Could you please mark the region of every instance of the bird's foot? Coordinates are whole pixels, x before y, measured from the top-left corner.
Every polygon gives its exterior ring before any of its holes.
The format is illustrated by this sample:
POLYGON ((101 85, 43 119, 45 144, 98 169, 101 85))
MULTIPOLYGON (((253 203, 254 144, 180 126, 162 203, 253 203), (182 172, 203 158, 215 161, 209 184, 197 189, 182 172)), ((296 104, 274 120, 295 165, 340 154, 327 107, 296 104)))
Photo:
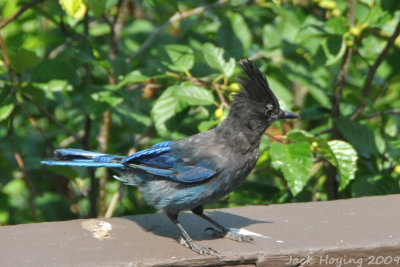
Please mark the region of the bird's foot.
POLYGON ((182 238, 180 240, 180 244, 185 246, 191 249, 195 252, 202 255, 219 255, 218 251, 215 250, 209 247, 202 247, 198 245, 194 242, 190 240, 186 240, 182 238))
POLYGON ((227 238, 236 241, 242 242, 255 243, 255 241, 252 236, 235 233, 228 229, 224 229, 224 231, 217 230, 211 227, 209 227, 204 230, 206 231, 211 231, 214 236, 218 237, 227 238))

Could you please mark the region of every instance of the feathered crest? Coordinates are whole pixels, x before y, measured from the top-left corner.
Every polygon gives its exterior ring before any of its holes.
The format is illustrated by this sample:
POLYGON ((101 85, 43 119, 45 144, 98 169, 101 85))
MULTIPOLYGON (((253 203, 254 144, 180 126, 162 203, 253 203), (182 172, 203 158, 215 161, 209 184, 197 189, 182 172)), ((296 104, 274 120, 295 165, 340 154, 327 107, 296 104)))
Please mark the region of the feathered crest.
POLYGON ((260 103, 271 104, 276 107, 276 106, 280 106, 278 100, 270 88, 268 83, 265 77, 260 71, 249 59, 244 59, 239 61, 239 65, 242 69, 244 73, 248 77, 240 77, 239 81, 244 89, 235 96, 235 100, 239 100, 243 98, 250 99, 260 103))

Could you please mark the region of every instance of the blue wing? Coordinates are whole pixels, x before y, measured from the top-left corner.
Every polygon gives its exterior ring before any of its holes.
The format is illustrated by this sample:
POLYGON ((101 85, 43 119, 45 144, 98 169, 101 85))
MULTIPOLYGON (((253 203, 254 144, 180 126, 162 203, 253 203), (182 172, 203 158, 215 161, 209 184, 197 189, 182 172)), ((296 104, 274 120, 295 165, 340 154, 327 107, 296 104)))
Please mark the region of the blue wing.
POLYGON ((140 169, 152 174, 160 176, 180 182, 187 183, 196 183, 210 178, 216 174, 217 170, 211 166, 204 163, 193 165, 185 165, 180 157, 170 153, 172 149, 171 146, 174 143, 171 141, 167 141, 155 145, 148 149, 140 151, 125 158, 121 163, 127 164, 132 167, 140 169))
POLYGON ((151 174, 159 176, 179 182, 186 183, 197 183, 209 179, 214 176, 217 172, 216 168, 206 162, 201 162, 197 164, 188 165, 184 163, 182 158, 171 153, 173 141, 165 141, 157 144, 145 150, 143 150, 126 157, 106 154, 78 149, 60 149, 55 151, 55 160, 43 161, 40 163, 48 165, 69 166, 94 167, 103 167, 127 170, 131 168, 136 168, 151 174))

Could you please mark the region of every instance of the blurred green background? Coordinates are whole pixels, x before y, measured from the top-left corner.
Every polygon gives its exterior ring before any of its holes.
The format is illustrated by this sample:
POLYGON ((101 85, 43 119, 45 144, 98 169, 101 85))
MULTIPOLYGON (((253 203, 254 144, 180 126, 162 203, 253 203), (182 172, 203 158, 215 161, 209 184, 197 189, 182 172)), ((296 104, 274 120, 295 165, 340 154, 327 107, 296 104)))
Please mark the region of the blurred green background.
POLYGON ((0 225, 101 216, 107 217, 154 212, 135 188, 122 185, 112 178, 113 173, 103 169, 93 170, 78 168, 41 166, 40 161, 51 157, 56 148, 79 148, 123 155, 127 155, 161 141, 179 139, 214 127, 228 114, 232 96, 239 88, 236 78, 240 73, 236 63, 240 58, 251 58, 267 77, 283 108, 300 114, 303 120, 278 122, 268 129, 262 140, 259 160, 253 172, 241 187, 208 208, 333 199, 399 193, 400 153, 400 1, 370 0, 279 0, 271 1, 221 0, 217 1, 161 0, 59 0, 9 0, 0 2, 0 225))

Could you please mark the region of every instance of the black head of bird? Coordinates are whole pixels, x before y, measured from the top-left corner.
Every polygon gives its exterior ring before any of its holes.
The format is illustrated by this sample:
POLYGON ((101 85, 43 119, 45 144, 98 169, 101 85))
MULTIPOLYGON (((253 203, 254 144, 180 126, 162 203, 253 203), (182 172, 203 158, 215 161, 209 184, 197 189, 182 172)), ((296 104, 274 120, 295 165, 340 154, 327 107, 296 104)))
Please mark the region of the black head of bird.
POLYGON ((232 116, 240 118, 242 120, 246 120, 246 125, 253 130, 259 128, 262 132, 277 120, 288 119, 299 119, 300 117, 293 113, 281 109, 277 98, 274 94, 269 86, 268 81, 256 66, 251 61, 244 59, 239 62, 239 65, 242 69, 246 77, 240 77, 239 80, 242 86, 241 91, 235 95, 231 112, 232 116))

